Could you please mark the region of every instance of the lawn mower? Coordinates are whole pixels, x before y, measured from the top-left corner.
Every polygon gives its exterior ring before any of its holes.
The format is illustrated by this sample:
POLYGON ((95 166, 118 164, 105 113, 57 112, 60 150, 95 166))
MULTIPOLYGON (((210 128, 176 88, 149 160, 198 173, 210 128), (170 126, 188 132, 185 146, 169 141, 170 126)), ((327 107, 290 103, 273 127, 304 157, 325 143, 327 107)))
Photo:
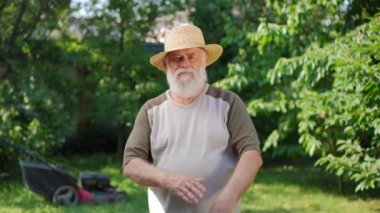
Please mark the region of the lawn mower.
POLYGON ((79 203, 96 204, 112 202, 127 202, 127 193, 119 190, 110 184, 110 179, 106 176, 97 172, 80 172, 78 185, 78 180, 62 168, 55 165, 47 163, 36 155, 28 150, 23 146, 11 143, 0 137, 0 142, 16 149, 38 160, 19 160, 24 185, 33 192, 46 198, 56 204, 65 205, 75 205, 79 203))

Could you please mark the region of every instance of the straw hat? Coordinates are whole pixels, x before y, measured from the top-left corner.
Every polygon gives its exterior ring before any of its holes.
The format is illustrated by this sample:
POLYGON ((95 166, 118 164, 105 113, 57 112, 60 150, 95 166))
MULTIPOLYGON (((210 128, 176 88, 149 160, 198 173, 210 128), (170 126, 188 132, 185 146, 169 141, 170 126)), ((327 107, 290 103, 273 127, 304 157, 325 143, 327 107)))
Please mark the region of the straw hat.
POLYGON ((165 33, 164 44, 164 51, 153 55, 150 59, 150 63, 157 68, 163 71, 167 71, 164 63, 164 59, 167 53, 172 51, 189 48, 200 47, 205 48, 207 55, 207 62, 206 66, 207 66, 215 62, 221 55, 223 51, 222 45, 214 44, 205 44, 204 38, 201 30, 197 27, 193 25, 182 25, 173 28, 165 33))

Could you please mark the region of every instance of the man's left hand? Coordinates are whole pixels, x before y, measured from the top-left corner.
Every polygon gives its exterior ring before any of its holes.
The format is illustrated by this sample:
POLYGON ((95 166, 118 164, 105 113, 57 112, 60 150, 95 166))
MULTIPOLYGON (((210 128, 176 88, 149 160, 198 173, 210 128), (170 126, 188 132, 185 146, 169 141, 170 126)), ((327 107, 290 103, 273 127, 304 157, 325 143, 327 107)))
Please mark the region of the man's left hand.
POLYGON ((222 195, 217 198, 217 199, 211 207, 209 211, 209 213, 231 213, 234 207, 234 205, 229 198, 226 198, 222 195))

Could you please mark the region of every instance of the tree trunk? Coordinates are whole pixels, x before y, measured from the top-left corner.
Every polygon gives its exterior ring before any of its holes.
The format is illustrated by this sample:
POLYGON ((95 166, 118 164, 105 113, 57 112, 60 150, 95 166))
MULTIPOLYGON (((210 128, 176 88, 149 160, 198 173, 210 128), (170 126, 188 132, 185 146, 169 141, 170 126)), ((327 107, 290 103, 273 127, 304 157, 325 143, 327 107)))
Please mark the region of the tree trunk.
POLYGON ((43 1, 40 5, 40 7, 37 14, 36 15, 32 24, 31 25, 31 26, 28 32, 26 37, 25 38, 26 41, 28 41, 32 35, 36 28, 38 23, 40 22, 42 14, 44 10, 45 9, 46 9, 43 5, 43 1))
POLYGON ((117 146, 116 155, 119 157, 123 156, 123 152, 125 143, 124 134, 125 128, 122 127, 124 126, 120 126, 118 127, 117 140, 117 146))
POLYGON ((343 181, 341 176, 338 176, 337 179, 337 188, 339 193, 342 194, 343 190, 343 181))
POLYGON ((22 20, 22 18, 25 12, 27 6, 28 0, 23 0, 21 5, 20 10, 16 19, 16 21, 11 35, 9 39, 8 54, 9 56, 13 47, 14 43, 17 36, 17 34, 19 30, 20 24, 22 20))

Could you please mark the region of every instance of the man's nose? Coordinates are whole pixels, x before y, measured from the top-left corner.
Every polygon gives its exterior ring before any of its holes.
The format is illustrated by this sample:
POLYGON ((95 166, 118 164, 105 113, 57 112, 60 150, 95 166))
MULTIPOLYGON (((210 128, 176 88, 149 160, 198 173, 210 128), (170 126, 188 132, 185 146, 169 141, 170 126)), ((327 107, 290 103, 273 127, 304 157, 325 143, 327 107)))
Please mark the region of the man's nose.
POLYGON ((180 67, 189 67, 191 64, 190 60, 186 57, 183 57, 181 61, 180 62, 180 67))

